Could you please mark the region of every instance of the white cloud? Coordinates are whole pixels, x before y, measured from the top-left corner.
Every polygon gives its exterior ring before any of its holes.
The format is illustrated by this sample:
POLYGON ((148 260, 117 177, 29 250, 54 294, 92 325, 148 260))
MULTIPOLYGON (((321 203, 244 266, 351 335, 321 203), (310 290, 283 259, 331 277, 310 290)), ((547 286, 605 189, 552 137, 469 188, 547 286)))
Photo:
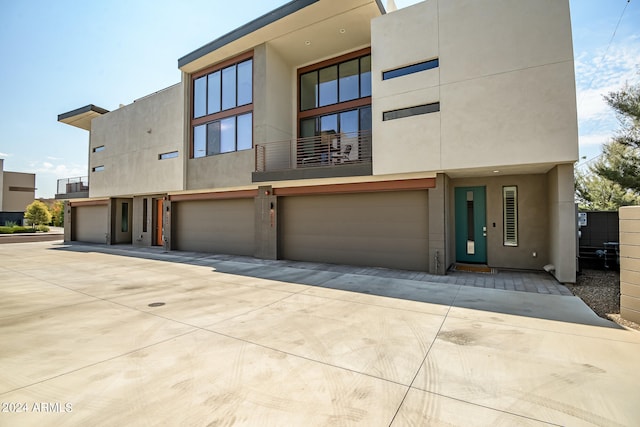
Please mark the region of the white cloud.
POLYGON ((0 157, 7 157, 11 156, 11 154, 5 153, 0 152, 0 157))
POLYGON ((82 176, 87 176, 87 170, 85 166, 77 165, 68 166, 63 164, 54 165, 54 164, 47 162, 42 162, 40 165, 36 164, 34 173, 38 174, 53 175, 57 178, 70 178, 82 176))
POLYGON ((595 134, 579 135, 579 144, 581 147, 592 146, 599 146, 609 141, 612 135, 609 133, 599 133, 595 134))
POLYGON ((607 54, 603 57, 604 52, 583 52, 577 55, 575 60, 577 93, 578 115, 580 121, 589 120, 609 120, 614 117, 614 113, 602 97, 611 92, 618 90, 627 83, 632 83, 640 80, 638 57, 640 59, 640 42, 622 45, 612 45, 607 54))

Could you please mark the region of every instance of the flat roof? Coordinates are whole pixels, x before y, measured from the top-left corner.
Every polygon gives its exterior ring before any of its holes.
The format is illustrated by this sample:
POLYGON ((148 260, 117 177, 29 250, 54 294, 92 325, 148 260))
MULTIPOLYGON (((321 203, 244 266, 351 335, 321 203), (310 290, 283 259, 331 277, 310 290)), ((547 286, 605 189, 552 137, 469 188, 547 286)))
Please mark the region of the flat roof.
MULTIPOLYGON (((196 60, 260 29, 269 25, 306 7, 319 2, 320 0, 293 0, 288 3, 251 21, 184 56, 178 60, 178 69, 196 60)), ((381 0, 375 0, 381 13, 385 14, 386 12, 381 0)))
POLYGON ((58 121, 76 127, 86 130, 91 130, 91 120, 96 117, 109 113, 109 110, 104 109, 91 104, 90 104, 83 107, 64 113, 58 115, 58 121))

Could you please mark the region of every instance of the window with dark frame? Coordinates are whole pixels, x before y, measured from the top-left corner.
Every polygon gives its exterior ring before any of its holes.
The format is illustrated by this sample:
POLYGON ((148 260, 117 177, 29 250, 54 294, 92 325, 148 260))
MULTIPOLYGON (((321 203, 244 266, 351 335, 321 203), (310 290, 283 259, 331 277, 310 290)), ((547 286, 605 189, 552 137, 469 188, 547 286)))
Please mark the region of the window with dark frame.
POLYGON ((103 166, 97 166, 92 168, 92 172, 99 172, 104 171, 105 167, 103 166))
POLYGON ((162 153, 158 155, 159 160, 162 160, 176 158, 179 156, 179 152, 177 151, 171 151, 173 152, 162 153))
POLYGON ((142 206, 143 226, 143 232, 146 233, 148 229, 147 223, 148 221, 148 207, 147 203, 148 199, 147 198, 143 198, 142 206))
POLYGON ((440 111, 440 102, 435 103, 427 104, 405 108, 383 112, 383 121, 387 121, 418 115, 426 114, 440 111))
POLYGON ((298 76, 299 91, 298 96, 299 105, 298 114, 298 135, 302 138, 317 136, 328 133, 354 134, 358 132, 371 130, 371 60, 370 49, 367 48, 299 69, 298 76))
POLYGON ((366 55, 324 66, 300 74, 299 80, 300 96, 300 112, 337 104, 371 96, 371 55, 366 55))
POLYGON ((432 69, 439 67, 439 61, 437 58, 431 60, 418 63, 383 72, 382 77, 383 80, 386 80, 403 76, 415 73, 432 69))
POLYGON ((121 216, 121 231, 124 232, 128 232, 129 226, 129 209, 129 205, 127 202, 123 202, 121 207, 122 211, 121 216))
POLYGON ((253 61, 252 54, 246 54, 242 56, 194 76, 193 83, 192 150, 190 158, 197 158, 237 151, 252 149, 253 145, 253 61))
POLYGON ((504 246, 518 246, 518 213, 517 190, 517 186, 505 186, 503 189, 503 216, 504 214, 503 222, 504 230, 503 242, 504 246))

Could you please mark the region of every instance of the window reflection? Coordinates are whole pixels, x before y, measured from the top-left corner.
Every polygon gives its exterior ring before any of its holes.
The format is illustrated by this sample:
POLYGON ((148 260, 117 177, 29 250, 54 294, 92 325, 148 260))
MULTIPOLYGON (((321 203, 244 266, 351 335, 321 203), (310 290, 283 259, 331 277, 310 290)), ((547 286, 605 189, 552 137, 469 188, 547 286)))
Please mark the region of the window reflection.
POLYGON ((221 146, 220 139, 220 121, 217 121, 207 124, 207 155, 213 155, 221 153, 220 146, 221 146))
POLYGON ((203 157, 208 153, 206 147, 207 143, 206 136, 206 125, 202 125, 194 127, 193 144, 193 149, 194 147, 193 154, 194 158, 203 157))
POLYGON ((304 111, 365 97, 371 96, 371 56, 367 55, 362 57, 346 61, 341 63, 305 73, 300 75, 300 111, 304 111))
POLYGON ((360 97, 366 97, 371 96, 371 56, 365 56, 360 59, 360 97))
POLYGON ((318 106, 318 76, 316 72, 312 72, 301 75, 300 87, 301 95, 301 110, 305 110, 315 108, 318 106))
POLYGON ((232 108, 236 106, 236 67, 232 66, 222 70, 222 109, 224 110, 232 108))
POLYGON ((206 94, 206 77, 202 77, 195 80, 194 85, 194 117, 200 117, 206 115, 206 101, 207 103, 206 94))
POLYGON ((244 150, 253 148, 252 135, 252 130, 253 126, 252 117, 252 113, 248 113, 237 117, 237 150, 244 150))
POLYGON ((342 102, 358 98, 359 96, 359 59, 355 59, 339 64, 339 101, 342 102))
POLYGON ((219 112, 221 108, 221 84, 220 79, 221 75, 220 71, 216 71, 208 76, 208 105, 207 110, 208 114, 219 112))
POLYGON ((337 90, 338 86, 337 81, 337 65, 319 70, 319 106, 324 106, 337 103, 337 90))
POLYGON ((237 105, 239 106, 249 104, 252 102, 252 61, 250 60, 238 64, 237 69, 238 92, 237 97, 237 105))
POLYGON ((193 119, 213 115, 208 123, 200 124, 207 119, 192 122, 193 126, 193 157, 196 158, 240 150, 251 149, 253 145, 253 123, 251 109, 253 98, 253 59, 246 59, 234 64, 214 71, 193 80, 193 119))
POLYGON ((232 118, 227 118, 220 121, 220 152, 223 153, 235 151, 235 145, 236 117, 230 117, 232 118))

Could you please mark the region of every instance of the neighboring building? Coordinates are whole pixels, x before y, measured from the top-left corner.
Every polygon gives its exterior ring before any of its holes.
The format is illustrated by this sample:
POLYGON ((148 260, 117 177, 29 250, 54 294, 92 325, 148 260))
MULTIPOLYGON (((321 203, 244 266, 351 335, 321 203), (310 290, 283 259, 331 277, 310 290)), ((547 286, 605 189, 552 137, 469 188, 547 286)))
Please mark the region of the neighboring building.
POLYGON ((0 225, 4 225, 8 221, 13 222, 19 225, 23 225, 24 221, 24 214, 26 207, 35 200, 35 174, 4 171, 4 159, 0 159, 0 225))
POLYGON ((77 177, 60 179, 57 180, 57 191, 55 195, 55 199, 62 199, 64 200, 89 197, 89 185, 88 176, 81 177, 77 177))
MULTIPOLYGON (((69 203, 65 240, 154 245, 172 249, 420 270, 442 275, 453 262, 478 263, 500 268, 540 269, 549 263, 560 282, 576 281, 576 222, 573 198, 573 164, 578 158, 574 66, 568 1, 430 0, 387 14, 378 0, 294 0, 181 58, 182 83, 109 113, 97 114, 90 123, 90 198, 69 203)), ((67 121, 75 121, 74 111, 60 116, 67 121)))

